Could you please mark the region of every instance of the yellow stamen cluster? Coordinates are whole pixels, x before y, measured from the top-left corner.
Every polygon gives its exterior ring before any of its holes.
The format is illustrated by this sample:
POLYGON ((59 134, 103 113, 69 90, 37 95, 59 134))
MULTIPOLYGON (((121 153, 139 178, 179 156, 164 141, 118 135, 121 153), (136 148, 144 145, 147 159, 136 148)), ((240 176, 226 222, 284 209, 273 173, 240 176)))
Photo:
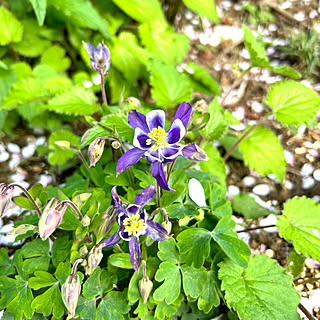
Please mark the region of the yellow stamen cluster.
POLYGON ((134 215, 125 219, 124 220, 123 224, 125 227, 124 231, 128 233, 129 236, 133 235, 134 237, 139 236, 140 233, 144 231, 145 227, 144 222, 141 218, 140 220, 140 216, 138 213, 134 215))
POLYGON ((154 145, 150 148, 151 151, 155 151, 160 148, 165 147, 166 147, 169 145, 166 141, 168 135, 164 130, 164 129, 159 126, 157 127, 159 128, 155 128, 147 135, 151 138, 149 139, 147 139, 146 143, 147 145, 151 145, 153 141, 154 145))

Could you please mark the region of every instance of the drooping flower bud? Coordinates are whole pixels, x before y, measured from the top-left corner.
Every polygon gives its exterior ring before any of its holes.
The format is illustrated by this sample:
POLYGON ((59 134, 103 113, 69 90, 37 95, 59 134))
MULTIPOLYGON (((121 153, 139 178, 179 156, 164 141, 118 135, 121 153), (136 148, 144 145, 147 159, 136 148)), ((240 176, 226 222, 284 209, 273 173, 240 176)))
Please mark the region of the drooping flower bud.
POLYGON ((95 270, 100 263, 103 257, 102 250, 103 249, 95 246, 90 250, 88 258, 88 264, 86 267, 86 274, 89 275, 95 270))
POLYGON ((194 108, 195 109, 202 113, 205 113, 207 110, 208 105, 206 101, 202 99, 198 101, 197 102, 194 108))
POLYGON ((116 212, 114 209, 110 215, 109 216, 108 211, 114 206, 112 206, 104 213, 102 218, 102 222, 98 228, 96 236, 97 240, 96 240, 98 244, 106 235, 108 235, 112 228, 116 220, 116 212))
POLYGON ((104 151, 105 139, 98 137, 92 142, 91 143, 89 147, 88 152, 90 163, 90 167, 95 166, 95 165, 100 159, 104 151))
POLYGON ((166 230, 169 235, 172 229, 172 223, 169 221, 166 222, 165 220, 163 223, 162 221, 162 225, 166 230))
POLYGON ((110 67, 110 52, 106 45, 104 43, 100 44, 99 43, 95 49, 92 44, 82 41, 83 44, 85 49, 89 55, 90 57, 90 64, 93 69, 94 70, 99 72, 102 71, 103 75, 107 75, 110 67))
POLYGON ((75 273, 77 265, 82 261, 82 259, 78 259, 75 263, 71 273, 67 278, 64 284, 62 285, 61 290, 62 299, 64 303, 64 304, 72 316, 73 317, 75 316, 75 312, 80 294, 81 290, 80 278, 78 274, 75 273))
POLYGON ((134 97, 129 97, 125 100, 129 103, 129 108, 132 109, 141 109, 141 104, 140 100, 134 97))
POLYGON ((86 215, 82 218, 81 223, 83 227, 85 227, 89 226, 91 222, 90 216, 89 218, 88 215, 86 215))
POLYGON ((142 298, 143 298, 144 304, 146 304, 149 296, 151 292, 153 287, 153 283, 152 282, 149 278, 146 273, 146 262, 144 261, 142 261, 143 266, 144 274, 143 278, 139 281, 139 291, 142 298))
POLYGON ((39 221, 39 231, 40 237, 44 240, 45 240, 55 231, 62 221, 63 217, 64 214, 67 208, 67 203, 59 204, 59 199, 55 197, 49 201, 42 214, 39 221))
POLYGON ((4 215, 7 211, 9 209, 14 191, 14 187, 11 186, 7 187, 7 185, 3 183, 1 183, 0 186, 0 216, 4 215))
POLYGON ((115 140, 114 140, 111 145, 113 145, 111 146, 115 149, 119 149, 121 145, 121 143, 119 141, 115 140))

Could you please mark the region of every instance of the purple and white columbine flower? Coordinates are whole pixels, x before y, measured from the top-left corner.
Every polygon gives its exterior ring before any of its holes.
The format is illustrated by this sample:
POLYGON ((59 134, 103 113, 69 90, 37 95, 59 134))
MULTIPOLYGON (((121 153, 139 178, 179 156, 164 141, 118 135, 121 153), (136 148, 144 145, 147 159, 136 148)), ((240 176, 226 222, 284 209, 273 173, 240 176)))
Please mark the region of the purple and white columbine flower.
POLYGON ((117 166, 117 175, 118 175, 139 161, 140 157, 146 157, 147 161, 152 164, 151 172, 152 176, 156 179, 160 187, 165 190, 174 191, 173 189, 170 189, 167 183, 163 168, 163 163, 172 162, 180 155, 186 158, 190 157, 196 152, 198 152, 198 147, 194 144, 185 147, 177 144, 182 140, 186 133, 186 129, 192 110, 192 106, 188 103, 184 102, 179 106, 169 130, 165 133, 165 112, 162 110, 154 110, 144 115, 134 110, 129 111, 128 119, 128 123, 135 129, 135 133, 133 142, 134 148, 126 152, 119 160, 117 166))
POLYGON ((89 55, 90 57, 90 64, 93 69, 94 70, 99 72, 102 71, 102 73, 105 77, 107 75, 110 67, 110 52, 106 45, 104 43, 102 44, 99 43, 95 49, 92 44, 82 41, 83 44, 85 49, 89 55))
POLYGON ((160 224, 149 220, 149 215, 143 207, 154 198, 155 192, 155 187, 151 185, 142 190, 141 193, 136 196, 135 204, 128 204, 121 201, 114 186, 111 193, 116 205, 117 213, 117 220, 119 227, 115 234, 100 244, 98 249, 105 247, 111 247, 120 242, 121 239, 129 242, 129 246, 131 261, 134 270, 138 272, 140 264, 141 252, 139 242, 138 240, 140 236, 149 235, 154 241, 162 241, 166 240, 170 237, 164 227, 160 224))

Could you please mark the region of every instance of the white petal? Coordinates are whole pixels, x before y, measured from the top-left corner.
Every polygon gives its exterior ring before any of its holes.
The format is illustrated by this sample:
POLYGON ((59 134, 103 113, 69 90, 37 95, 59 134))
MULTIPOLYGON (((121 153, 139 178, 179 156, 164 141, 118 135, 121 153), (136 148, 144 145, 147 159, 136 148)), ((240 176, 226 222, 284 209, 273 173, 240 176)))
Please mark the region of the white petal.
POLYGON ((189 180, 188 188, 189 190, 189 195, 192 201, 193 200, 198 206, 202 207, 204 207, 206 206, 205 195, 204 190, 201 184, 197 179, 193 178, 189 180))

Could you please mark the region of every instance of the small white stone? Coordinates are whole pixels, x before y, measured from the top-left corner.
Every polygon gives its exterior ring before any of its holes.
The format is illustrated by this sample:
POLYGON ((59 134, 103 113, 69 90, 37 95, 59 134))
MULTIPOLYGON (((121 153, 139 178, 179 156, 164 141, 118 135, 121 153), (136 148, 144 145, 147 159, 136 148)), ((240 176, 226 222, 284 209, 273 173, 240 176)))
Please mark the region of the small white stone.
POLYGON ((245 115, 245 111, 244 107, 239 107, 234 111, 232 112, 233 116, 237 118, 240 121, 244 119, 245 115))
POLYGON ((313 172, 313 176, 316 181, 320 181, 320 169, 318 169, 313 172))
POLYGON ((262 196, 267 196, 270 192, 270 186, 267 184, 259 184, 255 186, 252 191, 256 194, 262 196))
POLYGON ((302 185, 303 189, 309 189, 313 187, 315 183, 315 181, 312 177, 308 176, 309 177, 304 177, 302 180, 302 185))
POLYGON ((273 24, 270 24, 268 30, 269 28, 269 31, 273 32, 277 30, 278 29, 277 25, 273 24))
POLYGON ((8 152, 4 151, 5 152, 0 152, 0 162, 4 162, 8 160, 10 156, 8 152))
POLYGON ((240 62, 239 65, 240 69, 243 70, 247 70, 250 66, 252 64, 246 61, 242 61, 244 62, 240 62))
POLYGON ((255 178, 250 176, 245 176, 247 177, 244 177, 242 181, 245 186, 247 187, 251 187, 255 185, 256 184, 256 180, 255 178))
POLYGON ((13 153, 11 157, 11 159, 8 164, 10 169, 12 170, 18 166, 20 162, 21 158, 21 155, 19 154, 13 153))
POLYGON ((280 8, 285 10, 286 9, 290 8, 292 6, 292 2, 290 1, 285 1, 284 3, 280 4, 279 8, 280 6, 280 8))
MULTIPOLYGON (((276 224, 278 220, 278 216, 274 214, 270 214, 268 217, 261 220, 260 221, 260 226, 264 226, 276 224)), ((276 227, 269 227, 271 228, 266 228, 264 229, 266 232, 273 233, 278 231, 278 228, 276 227)))
POLYGON ((285 181, 285 186, 288 190, 292 190, 294 187, 294 183, 292 181, 288 180, 285 181))
POLYGON ((316 195, 311 198, 311 199, 316 201, 319 202, 320 202, 320 196, 318 195, 316 195))
POLYGON ((52 177, 44 174, 41 174, 39 178, 39 183, 45 187, 52 182, 52 177))
POLYGON ((311 156, 315 157, 319 157, 319 152, 315 149, 309 149, 308 152, 311 156))
POLYGON ((250 59, 250 55, 247 49, 245 48, 240 51, 240 56, 244 58, 249 60, 250 59))
POLYGON ((298 21, 304 21, 305 19, 305 13, 301 11, 299 12, 298 13, 294 15, 294 18, 298 21))
POLYGON ((204 190, 201 184, 197 179, 193 178, 189 180, 188 187, 189 191, 189 195, 192 201, 194 201, 197 205, 201 207, 205 207, 206 205, 206 199, 205 195, 204 190))
POLYGON ((85 88, 89 88, 93 86, 93 83, 90 81, 86 80, 85 79, 82 83, 85 88))
POLYGON ((40 137, 36 139, 36 146, 43 145, 45 145, 46 141, 46 137, 40 137))
POLYGON ((20 153, 20 148, 17 144, 9 143, 8 142, 7 148, 9 152, 14 153, 20 153))
POLYGON ((239 187, 238 187, 234 185, 229 185, 228 188, 228 195, 232 198, 236 195, 240 194, 240 190, 239 187))
POLYGON ((291 165, 292 166, 293 166, 295 161, 294 162, 295 158, 294 160, 294 154, 291 152, 287 150, 284 150, 284 155, 287 163, 291 165))
POLYGON ((273 45, 276 46, 285 46, 289 43, 285 40, 283 39, 276 39, 273 41, 273 45))
POLYGON ((95 77, 94 75, 93 82, 95 85, 100 85, 101 83, 101 76, 100 75, 96 75, 95 77))
POLYGON ((9 223, 5 225, 0 229, 0 233, 6 234, 11 232, 14 228, 14 227, 13 223, 9 223))
POLYGON ((242 131, 245 130, 246 126, 244 123, 240 123, 239 125, 230 125, 228 126, 234 130, 238 131, 242 131))
POLYGON ((19 182, 24 181, 24 180, 26 176, 26 175, 21 174, 17 173, 14 174, 10 177, 12 181, 16 183, 19 182))
POLYGON ((314 170, 314 167, 309 163, 305 163, 307 164, 304 164, 301 170, 301 174, 306 177, 307 176, 311 175, 314 170))
POLYGON ((264 109, 263 104, 257 101, 254 101, 251 106, 254 111, 258 113, 262 112, 264 109))
POLYGON ((28 145, 24 147, 23 146, 22 152, 22 156, 25 158, 30 158, 34 153, 36 149, 36 145, 34 144, 30 144, 28 145))

